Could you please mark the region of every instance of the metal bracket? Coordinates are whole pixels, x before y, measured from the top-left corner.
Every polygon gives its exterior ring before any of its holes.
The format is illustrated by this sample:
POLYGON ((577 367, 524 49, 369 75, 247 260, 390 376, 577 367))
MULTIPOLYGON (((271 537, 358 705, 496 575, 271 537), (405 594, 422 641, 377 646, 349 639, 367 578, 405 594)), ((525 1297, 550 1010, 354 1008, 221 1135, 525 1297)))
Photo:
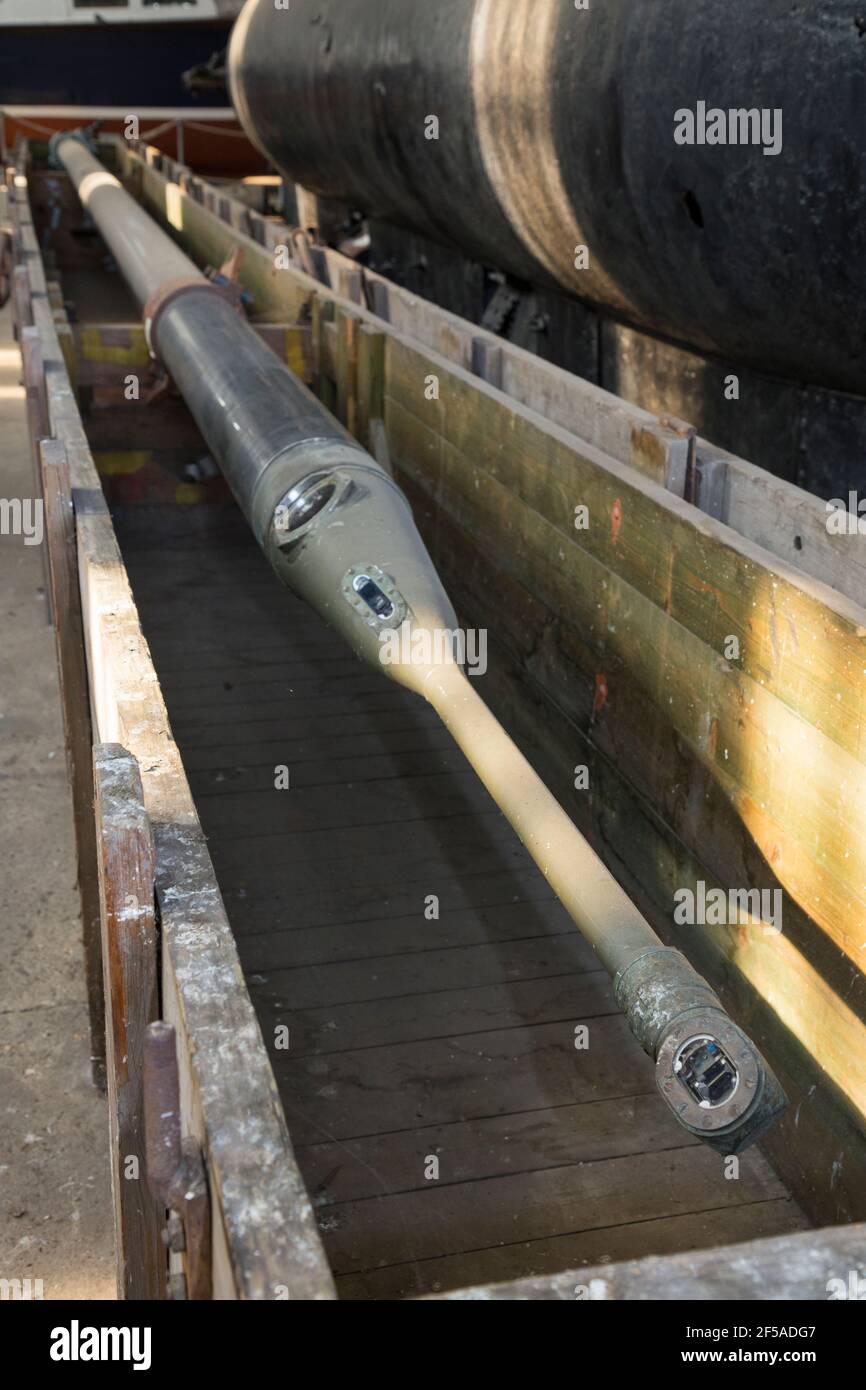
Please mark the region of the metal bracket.
POLYGON ((169 1299, 201 1301, 212 1298, 210 1198, 206 1170, 199 1142, 189 1136, 181 1141, 181 1114, 175 1031, 170 1025, 160 1021, 149 1025, 146 1032, 144 1058, 144 1101, 147 1180, 153 1193, 168 1213, 162 1237, 170 1256, 179 1257, 173 1263, 182 1266, 169 1271, 169 1299))
POLYGON ((521 298, 521 292, 504 282, 498 285, 486 308, 480 325, 483 329, 499 334, 503 333, 521 298))

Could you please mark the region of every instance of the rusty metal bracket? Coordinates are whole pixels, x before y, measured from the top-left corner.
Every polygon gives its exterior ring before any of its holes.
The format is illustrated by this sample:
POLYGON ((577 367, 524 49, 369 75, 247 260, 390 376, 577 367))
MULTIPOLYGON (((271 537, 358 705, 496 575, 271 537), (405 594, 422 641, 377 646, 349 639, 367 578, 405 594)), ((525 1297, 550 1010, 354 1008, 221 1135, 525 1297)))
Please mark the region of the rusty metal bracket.
POLYGON ((193 1137, 181 1138, 181 1113, 175 1030, 170 1024, 160 1021, 149 1024, 145 1039, 144 1066, 144 1105, 147 1179, 152 1192, 168 1212, 163 1238, 169 1254, 177 1256, 182 1269, 172 1269, 169 1280, 169 1299, 200 1301, 212 1298, 210 1198, 206 1171, 200 1146, 193 1137))

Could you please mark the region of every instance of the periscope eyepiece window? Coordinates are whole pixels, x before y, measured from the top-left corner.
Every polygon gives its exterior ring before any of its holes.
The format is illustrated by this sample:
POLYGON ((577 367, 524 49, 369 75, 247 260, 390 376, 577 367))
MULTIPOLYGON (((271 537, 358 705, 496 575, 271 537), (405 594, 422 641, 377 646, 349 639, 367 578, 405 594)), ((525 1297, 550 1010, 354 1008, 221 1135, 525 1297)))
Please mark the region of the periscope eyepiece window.
POLYGON ((674 1063, 674 1070, 680 1081, 703 1109, 715 1109, 729 1101, 737 1089, 739 1077, 736 1067, 716 1040, 706 1035, 692 1039, 681 1047, 674 1063))
POLYGON ((335 495, 337 485, 331 480, 318 483, 295 500, 290 501, 284 529, 290 534, 297 531, 309 522, 323 510, 335 495))
POLYGON ((367 605, 376 617, 383 620, 388 620, 393 616, 395 609, 393 603, 377 584, 367 575, 357 575, 353 581, 353 589, 367 605))

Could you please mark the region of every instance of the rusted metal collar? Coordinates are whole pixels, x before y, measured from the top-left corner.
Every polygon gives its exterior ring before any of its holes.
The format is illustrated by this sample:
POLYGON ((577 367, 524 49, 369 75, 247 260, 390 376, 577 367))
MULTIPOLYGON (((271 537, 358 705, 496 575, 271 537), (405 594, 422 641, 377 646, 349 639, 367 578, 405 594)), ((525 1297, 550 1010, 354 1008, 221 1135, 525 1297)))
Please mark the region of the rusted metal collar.
POLYGON ((150 355, 160 361, 158 346, 158 324, 161 316, 169 306, 185 295, 194 293, 216 295, 238 307, 238 299, 235 287, 230 284, 218 284, 202 276, 191 276, 164 282, 150 297, 144 307, 143 314, 145 337, 150 355))

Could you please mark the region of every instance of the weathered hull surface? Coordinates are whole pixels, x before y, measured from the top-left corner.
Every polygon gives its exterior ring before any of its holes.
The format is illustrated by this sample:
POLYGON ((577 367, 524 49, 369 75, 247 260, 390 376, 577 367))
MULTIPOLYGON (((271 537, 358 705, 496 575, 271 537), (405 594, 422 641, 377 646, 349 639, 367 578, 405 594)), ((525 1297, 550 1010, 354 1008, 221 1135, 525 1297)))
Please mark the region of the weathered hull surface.
POLYGON ((534 284, 555 284, 627 321, 728 359, 849 391, 863 391, 861 334, 850 308, 866 291, 866 130, 861 117, 866 89, 859 0, 819 0, 793 11, 787 0, 735 0, 723 7, 678 0, 663 5, 617 0, 584 11, 552 0, 335 0, 298 0, 285 12, 266 0, 251 0, 234 30, 230 63, 234 103, 249 134, 284 171, 309 188, 461 248, 469 255, 534 284), (700 107, 765 112, 764 130, 743 126, 756 144, 676 143, 677 111, 694 112, 696 142, 713 126, 700 107), (589 247, 589 267, 576 268, 575 247, 589 247), (431 115, 439 120, 438 139, 429 138, 431 115))

